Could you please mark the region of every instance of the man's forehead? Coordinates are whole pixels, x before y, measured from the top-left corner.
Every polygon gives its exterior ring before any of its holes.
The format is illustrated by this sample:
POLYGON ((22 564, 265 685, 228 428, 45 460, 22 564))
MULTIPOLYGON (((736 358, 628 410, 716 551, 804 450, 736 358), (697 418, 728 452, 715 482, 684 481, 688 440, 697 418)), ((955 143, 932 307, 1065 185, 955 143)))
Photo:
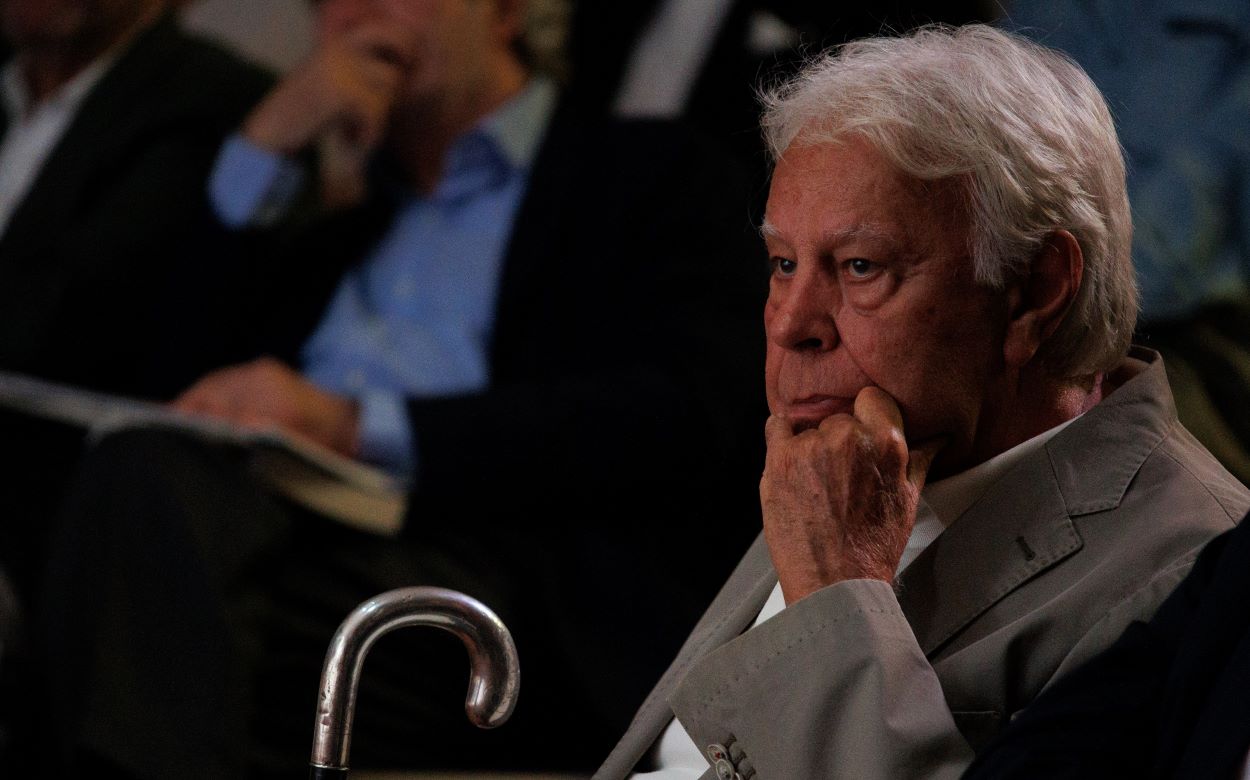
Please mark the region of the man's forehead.
MULTIPOLYGON (((900 239, 899 231, 878 223, 859 222, 842 226, 831 226, 819 233, 816 240, 821 244, 830 248, 845 244, 858 243, 868 243, 878 245, 893 246, 898 244, 900 239)), ((766 216, 760 226, 760 234, 766 241, 776 241, 785 242, 789 238, 784 230, 775 224, 766 216)))
POLYGON ((863 139, 842 139, 838 141, 793 145, 778 159, 760 231, 766 243, 813 244, 829 252, 846 243, 906 253, 925 250, 941 232, 966 235, 969 226, 959 202, 959 193, 954 181, 925 182, 903 173, 863 139))

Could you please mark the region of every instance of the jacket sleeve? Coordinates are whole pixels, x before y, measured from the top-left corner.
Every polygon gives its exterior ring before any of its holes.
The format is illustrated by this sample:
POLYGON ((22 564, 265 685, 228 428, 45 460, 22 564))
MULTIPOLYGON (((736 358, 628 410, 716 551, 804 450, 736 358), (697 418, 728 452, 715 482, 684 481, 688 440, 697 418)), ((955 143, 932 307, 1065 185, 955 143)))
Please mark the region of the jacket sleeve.
POLYGON ((796 603, 703 658, 684 679, 671 701, 675 713, 702 750, 711 745, 729 746, 738 772, 745 777, 752 769, 759 780, 802 777, 891 778, 957 778, 973 757, 972 751, 955 726, 936 675, 923 654, 887 582, 854 580, 827 587, 796 603))

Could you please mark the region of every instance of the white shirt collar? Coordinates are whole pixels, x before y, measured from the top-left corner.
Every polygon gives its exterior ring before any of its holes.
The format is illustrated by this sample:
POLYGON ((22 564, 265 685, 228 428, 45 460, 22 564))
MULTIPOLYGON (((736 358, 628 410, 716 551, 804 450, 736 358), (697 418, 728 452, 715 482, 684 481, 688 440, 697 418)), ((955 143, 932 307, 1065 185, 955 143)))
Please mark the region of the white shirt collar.
POLYGON ((51 110, 73 115, 89 92, 103 76, 116 57, 117 50, 115 47, 89 64, 39 104, 33 106, 16 56, 6 63, 0 76, 0 99, 3 99, 5 111, 11 117, 10 124, 16 124, 30 118, 32 111, 51 110))
POLYGON ((1028 456, 1043 447, 1051 438, 1077 418, 1072 418, 965 471, 926 485, 923 489, 914 524, 895 573, 900 573, 948 527, 981 498, 990 486, 1028 456))
POLYGON ((948 527, 983 496, 987 489, 1020 462, 1043 447, 1050 439, 1078 418, 1074 417, 1035 436, 969 469, 941 480, 926 485, 922 492, 922 500, 941 521, 944 527, 948 527))

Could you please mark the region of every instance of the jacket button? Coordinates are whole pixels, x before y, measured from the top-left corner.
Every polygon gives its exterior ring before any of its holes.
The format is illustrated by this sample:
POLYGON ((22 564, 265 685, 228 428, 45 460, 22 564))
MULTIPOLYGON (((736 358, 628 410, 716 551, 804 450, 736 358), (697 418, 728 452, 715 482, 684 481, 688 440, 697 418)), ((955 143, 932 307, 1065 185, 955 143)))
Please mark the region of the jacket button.
POLYGON ((706 751, 710 761, 714 763, 721 760, 729 760, 729 755, 728 751, 724 745, 714 743, 708 746, 706 751))
POLYGON ((719 780, 741 780, 733 765, 727 759, 720 759, 715 762, 714 767, 719 780))

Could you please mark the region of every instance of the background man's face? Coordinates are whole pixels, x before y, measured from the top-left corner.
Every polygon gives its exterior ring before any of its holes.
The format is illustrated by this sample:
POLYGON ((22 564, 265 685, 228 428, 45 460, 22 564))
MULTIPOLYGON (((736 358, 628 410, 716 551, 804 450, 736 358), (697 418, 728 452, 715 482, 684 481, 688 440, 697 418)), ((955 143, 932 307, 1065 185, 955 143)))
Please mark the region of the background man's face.
POLYGON ((924 186, 899 174, 867 143, 853 139, 838 145, 791 146, 775 170, 767 207, 765 233, 773 269, 765 315, 767 335, 766 387, 771 413, 791 419, 798 428, 814 426, 831 414, 850 413, 855 396, 864 386, 875 385, 889 393, 900 405, 910 443, 943 435, 951 437, 939 460, 945 472, 960 467, 969 454, 1002 366, 1002 337, 1006 319, 1005 297, 974 283, 969 255, 967 221, 951 187, 924 186))
POLYGON ((495 37, 498 8, 496 0, 323 0, 319 6, 318 33, 323 40, 347 34, 364 23, 381 23, 406 30, 414 43, 415 55, 407 64, 407 73, 400 101, 414 107, 444 105, 471 97, 491 79, 494 65, 490 55, 508 47, 501 46, 495 37))
POLYGON ((115 27, 124 28, 138 16, 148 4, 145 0, 0 0, 0 21, 5 37, 18 47, 72 42, 115 27))

